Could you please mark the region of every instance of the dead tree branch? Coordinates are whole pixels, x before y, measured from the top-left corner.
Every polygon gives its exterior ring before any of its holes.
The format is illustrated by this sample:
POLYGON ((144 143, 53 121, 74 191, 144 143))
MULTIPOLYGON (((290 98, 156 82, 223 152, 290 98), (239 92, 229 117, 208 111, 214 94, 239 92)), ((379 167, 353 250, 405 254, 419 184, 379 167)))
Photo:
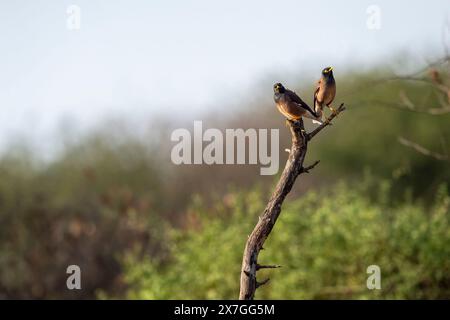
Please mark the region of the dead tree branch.
POLYGON ((258 287, 268 282, 268 279, 258 283, 256 276, 257 271, 262 268, 274 268, 280 266, 263 266, 258 264, 258 257, 259 253, 272 230, 281 212, 281 207, 285 198, 291 190, 299 174, 306 173, 318 164, 318 160, 312 165, 307 167, 303 167, 304 160, 306 155, 308 142, 318 133, 326 127, 340 113, 346 109, 342 103, 339 108, 322 124, 309 134, 305 132, 303 121, 289 122, 292 144, 287 162, 273 193, 264 211, 249 237, 248 237, 244 252, 241 271, 239 300, 252 300, 258 287))

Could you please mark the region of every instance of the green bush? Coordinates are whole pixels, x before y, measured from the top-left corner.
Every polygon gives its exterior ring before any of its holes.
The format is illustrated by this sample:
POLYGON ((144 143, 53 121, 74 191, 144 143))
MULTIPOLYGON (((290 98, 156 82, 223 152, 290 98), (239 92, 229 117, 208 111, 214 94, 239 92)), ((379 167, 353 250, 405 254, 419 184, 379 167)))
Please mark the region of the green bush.
MULTIPOLYGON (((259 176, 259 166, 196 165, 176 166, 170 161, 170 132, 177 127, 191 128, 193 118, 153 118, 147 134, 132 122, 110 120, 86 135, 61 135, 60 145, 51 156, 39 148, 27 147, 27 141, 15 141, 8 150, 0 152, 0 298, 90 298, 100 296, 122 296, 130 284, 129 296, 140 298, 166 297, 175 298, 213 297, 236 298, 243 245, 267 199, 258 190, 241 194, 233 193, 214 201, 214 194, 225 194, 230 184, 245 190, 258 182, 264 190, 270 189, 274 176, 259 176), (81 265, 83 276, 83 291, 68 291, 65 287, 67 265, 75 263, 81 265), (190 208, 193 192, 201 195, 190 208)), ((366 297, 448 297, 448 210, 445 189, 435 196, 440 184, 450 181, 450 167, 446 161, 438 161, 399 144, 396 137, 403 136, 439 153, 445 153, 446 137, 450 136, 449 114, 435 116, 388 107, 385 103, 400 103, 399 94, 404 92, 422 110, 440 105, 448 97, 432 86, 427 75, 423 75, 425 81, 379 81, 392 75, 381 65, 359 74, 336 73, 339 87, 335 103, 345 102, 347 110, 324 134, 318 135, 308 150, 307 164, 319 159, 324 161, 292 191, 291 199, 305 190, 321 190, 343 178, 348 185, 338 185, 328 193, 310 193, 302 200, 288 200, 260 261, 283 264, 282 270, 261 271, 261 276, 270 275, 272 281, 256 293, 258 298, 299 297, 329 298, 366 297), (383 288, 380 292, 365 290, 365 269, 370 262, 382 266, 383 288), (368 168, 376 178, 368 178, 361 187, 361 172, 368 168), (373 183, 380 178, 390 182, 373 183)), ((290 146, 290 135, 271 98, 272 75, 267 83, 256 84, 254 92, 262 92, 249 100, 242 96, 234 111, 217 117, 217 111, 203 116, 205 127, 228 128, 280 128, 280 164, 289 156, 283 150, 290 146)), ((295 88, 307 102, 312 103, 313 79, 302 78, 295 88)), ((447 85, 450 79, 442 77, 447 85)))
MULTIPOLYGON (((450 298, 450 244, 449 211, 450 200, 446 188, 442 187, 433 206, 429 210, 416 203, 408 202, 396 207, 383 206, 383 201, 370 201, 362 190, 352 190, 351 185, 339 184, 327 192, 320 193, 310 192, 300 199, 288 199, 280 217, 259 258, 261 264, 281 264, 283 268, 275 270, 264 270, 258 273, 260 280, 269 276, 272 281, 257 290, 256 299, 319 299, 426 298, 450 298), (374 264, 381 268, 381 290, 370 290, 366 288, 367 267, 374 264)), ((216 207, 207 206, 197 199, 191 210, 191 225, 189 230, 173 232, 170 238, 170 258, 166 260, 141 260, 129 255, 124 259, 126 281, 130 287, 127 298, 148 299, 233 299, 238 297, 241 260, 246 239, 263 208, 261 204, 265 202, 258 190, 241 194, 232 193, 217 201, 216 207)), ((389 188, 380 186, 378 198, 388 197, 389 188)))
POLYGON ((11 154, 0 158, 0 271, 0 299, 11 298, 19 299, 94 298, 98 289, 113 293, 122 292, 121 269, 117 259, 123 252, 131 249, 142 254, 164 256, 164 221, 159 214, 161 205, 157 170, 142 147, 128 143, 124 146, 108 145, 99 140, 70 149, 60 159, 40 168, 30 155, 22 154, 18 156, 11 154), (69 291, 66 287, 66 268, 73 263, 79 265, 82 271, 82 290, 69 291))

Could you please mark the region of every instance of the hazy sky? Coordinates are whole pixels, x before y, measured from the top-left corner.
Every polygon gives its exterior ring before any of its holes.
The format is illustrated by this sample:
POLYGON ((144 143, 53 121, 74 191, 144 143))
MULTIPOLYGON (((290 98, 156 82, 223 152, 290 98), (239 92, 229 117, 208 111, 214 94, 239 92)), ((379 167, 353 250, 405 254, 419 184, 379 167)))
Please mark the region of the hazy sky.
POLYGON ((298 70, 318 70, 327 65, 343 70, 355 63, 372 65, 403 49, 419 54, 442 49, 444 22, 450 18, 449 0, 409 1, 260 1, 229 0, 225 1, 78 0, 65 1, 57 0, 12 1, 0 0, 0 146, 7 144, 11 135, 23 134, 36 137, 50 133, 61 119, 88 127, 108 115, 147 114, 177 110, 178 114, 197 112, 214 103, 216 98, 230 96, 230 102, 269 73, 288 71, 293 66, 298 70), (80 30, 70 30, 67 26, 67 7, 73 4, 81 9, 80 30), (377 5, 381 14, 381 28, 373 31, 367 27, 367 7, 377 5))

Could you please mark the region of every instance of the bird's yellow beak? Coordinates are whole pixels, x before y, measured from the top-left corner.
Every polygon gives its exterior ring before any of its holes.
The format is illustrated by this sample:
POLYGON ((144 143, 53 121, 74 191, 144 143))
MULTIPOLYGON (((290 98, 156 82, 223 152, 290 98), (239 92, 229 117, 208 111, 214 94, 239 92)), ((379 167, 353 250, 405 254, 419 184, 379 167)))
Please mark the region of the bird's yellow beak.
POLYGON ((328 72, 332 71, 333 69, 333 67, 329 67, 328 72))

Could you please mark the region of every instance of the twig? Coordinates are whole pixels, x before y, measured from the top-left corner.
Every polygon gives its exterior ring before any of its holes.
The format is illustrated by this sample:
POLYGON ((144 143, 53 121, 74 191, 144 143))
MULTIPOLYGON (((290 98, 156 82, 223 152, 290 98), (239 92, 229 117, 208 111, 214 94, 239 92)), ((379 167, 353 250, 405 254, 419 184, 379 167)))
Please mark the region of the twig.
POLYGON ((311 165, 307 167, 302 167, 301 169, 301 173, 309 173, 309 170, 313 169, 316 165, 320 163, 320 160, 315 161, 312 165, 311 165))
POLYGON ((256 282, 256 288, 258 288, 263 285, 265 285, 268 281, 269 283, 270 278, 268 278, 266 279, 261 282, 256 282))
POLYGON ((401 101, 402 101, 403 105, 410 109, 415 109, 415 106, 403 90, 399 92, 400 97, 401 101))
POLYGON ((446 63, 450 61, 450 56, 446 55, 445 56, 432 63, 427 63, 426 66, 412 73, 411 76, 413 76, 421 74, 425 72, 431 68, 432 67, 436 67, 446 63))
POLYGON ((318 133, 327 126, 330 125, 331 121, 340 113, 345 110, 344 103, 342 103, 336 111, 337 112, 332 113, 322 124, 310 133, 308 135, 308 140, 310 140, 318 133))
POLYGON ((379 100, 372 100, 368 102, 372 104, 377 104, 382 107, 393 108, 405 111, 422 114, 426 114, 434 116, 437 115, 443 115, 449 113, 450 113, 450 106, 448 107, 442 106, 444 107, 430 108, 426 109, 422 108, 418 108, 415 105, 413 109, 403 104, 383 101, 379 100))
POLYGON ((430 80, 424 79, 416 76, 424 73, 431 68, 441 66, 446 63, 450 62, 450 56, 446 54, 446 55, 438 60, 434 63, 430 63, 425 67, 414 72, 410 75, 402 76, 398 76, 384 77, 374 80, 364 82, 363 85, 358 86, 349 91, 341 92, 340 94, 340 98, 350 96, 358 92, 361 92, 367 90, 372 90, 376 86, 383 85, 388 81, 409 80, 414 81, 418 81, 431 82, 430 80))
MULTIPOLYGON (((402 110, 415 112, 420 113, 424 113, 432 115, 442 115, 450 112, 450 104, 444 101, 443 100, 441 95, 438 96, 441 107, 435 108, 418 108, 409 98, 404 91, 400 91, 400 99, 403 103, 391 103, 382 101, 378 101, 379 104, 383 104, 384 106, 393 107, 402 110)), ((386 78, 385 77, 385 81, 415 81, 424 83, 429 85, 438 90, 450 101, 450 87, 444 84, 440 77, 439 73, 433 66, 433 64, 429 64, 427 68, 423 72, 429 69, 430 73, 429 78, 419 77, 416 76, 417 74, 401 76, 397 76, 386 78)), ((448 57, 443 60, 448 62, 448 57)))
POLYGON ((280 268, 283 266, 279 265, 261 265, 257 264, 256 269, 257 271, 261 269, 265 269, 280 268))
POLYGON ((447 161, 450 157, 447 155, 441 154, 431 151, 426 148, 422 146, 403 137, 399 136, 398 139, 399 143, 400 143, 405 146, 409 147, 420 153, 424 155, 429 156, 437 160, 443 161, 447 161))

